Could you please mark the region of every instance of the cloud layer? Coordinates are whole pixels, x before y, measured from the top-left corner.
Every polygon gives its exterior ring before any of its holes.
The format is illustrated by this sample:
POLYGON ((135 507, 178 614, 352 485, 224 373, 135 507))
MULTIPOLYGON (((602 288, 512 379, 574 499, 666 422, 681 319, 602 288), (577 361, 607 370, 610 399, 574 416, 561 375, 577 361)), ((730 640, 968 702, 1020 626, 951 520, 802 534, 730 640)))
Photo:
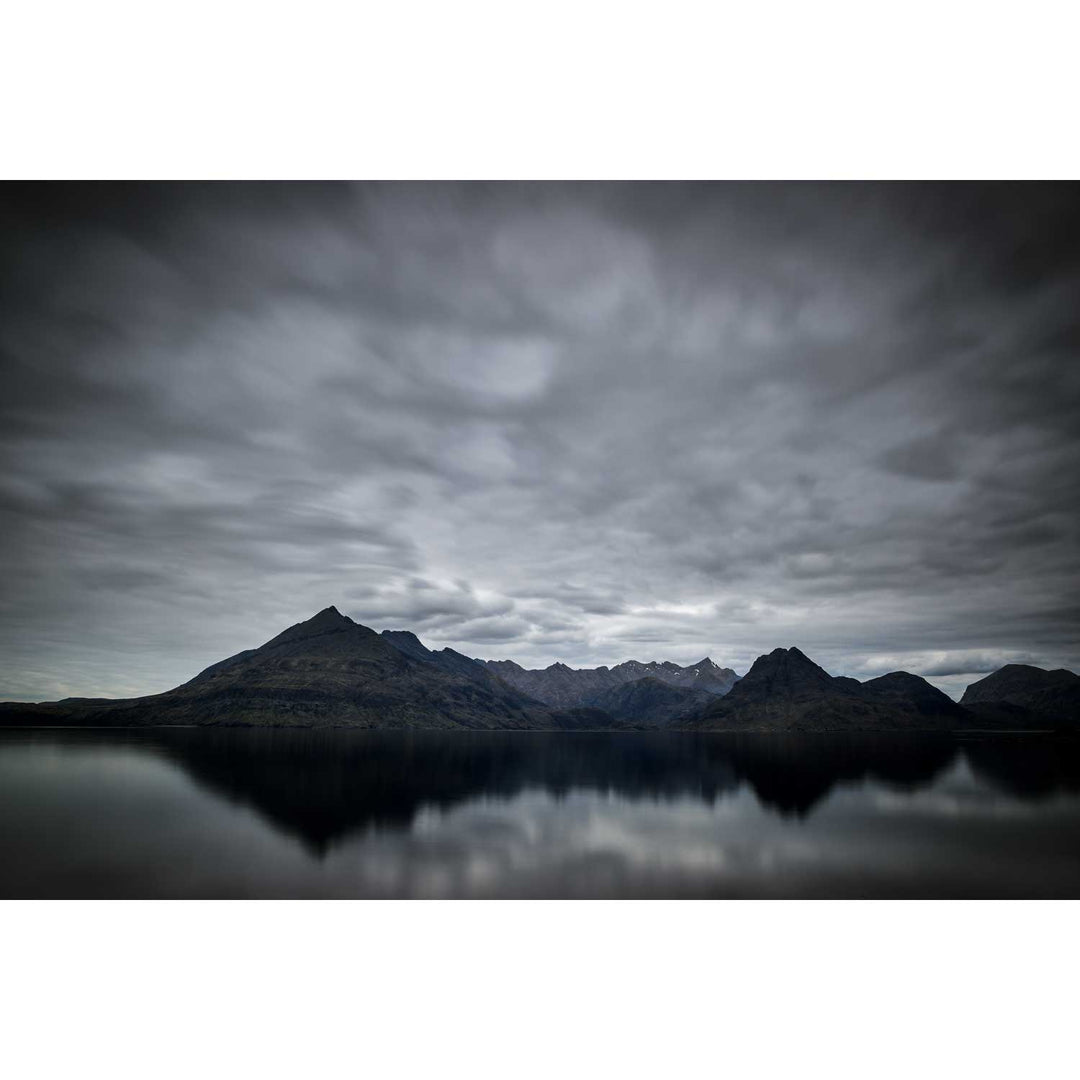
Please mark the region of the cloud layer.
POLYGON ((833 672, 865 677, 898 667, 924 673, 950 692, 1009 659, 1080 670, 1078 507, 1080 503, 1080 195, 1073 185, 421 185, 5 185, 0 191, 5 246, 0 274, 0 699, 160 691, 331 603, 368 626, 413 629, 429 644, 529 665, 713 658, 742 672, 761 651, 795 643, 833 672))

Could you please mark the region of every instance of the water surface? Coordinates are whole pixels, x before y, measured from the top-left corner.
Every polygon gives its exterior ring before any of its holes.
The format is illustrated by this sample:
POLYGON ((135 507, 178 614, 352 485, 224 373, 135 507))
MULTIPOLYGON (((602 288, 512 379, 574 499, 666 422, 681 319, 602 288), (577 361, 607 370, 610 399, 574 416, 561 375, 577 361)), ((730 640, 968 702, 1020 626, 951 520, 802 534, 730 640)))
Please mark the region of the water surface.
POLYGON ((1053 737, 768 736, 548 733, 395 733, 176 729, 134 731, 31 729, 0 731, 0 897, 230 897, 1080 897, 1080 741, 1053 737))

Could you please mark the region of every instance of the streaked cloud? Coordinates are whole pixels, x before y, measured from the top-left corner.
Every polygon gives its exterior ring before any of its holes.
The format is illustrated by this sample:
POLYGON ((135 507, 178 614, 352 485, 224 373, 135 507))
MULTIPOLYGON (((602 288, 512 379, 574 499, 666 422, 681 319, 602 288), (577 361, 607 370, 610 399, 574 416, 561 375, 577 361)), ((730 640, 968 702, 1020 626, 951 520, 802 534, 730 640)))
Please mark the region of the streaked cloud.
POLYGON ((159 691, 331 603, 373 627, 411 627, 432 645, 534 665, 615 663, 628 658, 694 661, 706 654, 740 671, 773 646, 796 644, 835 673, 876 674, 876 658, 929 676, 952 693, 999 658, 1080 669, 1078 506, 1080 502, 1080 197, 1073 185, 282 185, 15 186, 1 188, 0 323, 0 698, 159 691))

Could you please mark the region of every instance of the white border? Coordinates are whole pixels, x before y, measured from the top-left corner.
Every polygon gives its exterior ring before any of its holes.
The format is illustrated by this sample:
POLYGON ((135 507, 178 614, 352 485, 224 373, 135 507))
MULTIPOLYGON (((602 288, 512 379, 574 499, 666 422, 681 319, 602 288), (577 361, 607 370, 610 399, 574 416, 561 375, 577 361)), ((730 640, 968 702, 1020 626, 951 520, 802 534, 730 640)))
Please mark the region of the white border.
MULTIPOLYGON (((0 176, 11 178, 487 178, 1076 177, 1074 15, 1065 3, 987 3, 521 4, 37 3, 5 12, 0 87, 4 108, 0 176)), ((743 1077, 1065 1076, 1074 1072, 1072 983, 1078 960, 1074 904, 668 903, 7 903, 0 905, 0 1070, 12 1078, 353 1076, 612 1077, 723 1073, 743 1077)))
POLYGON ((196 1077, 503 1077, 814 1076, 865 1078, 1067 1076, 1074 1071, 1072 975, 1080 958, 1072 903, 801 903, 589 902, 429 903, 112 903, 14 902, 3 905, 0 1068, 6 1076, 169 1080, 196 1077))
POLYGON ((1022 5, 918 0, 903 4, 846 2, 664 3, 551 0, 544 4, 494 2, 272 3, 196 0, 185 5, 108 0, 93 4, 39 0, 6 13, 0 95, 5 104, 0 174, 12 178, 918 178, 1075 178, 1075 6, 1035 0, 1022 5))

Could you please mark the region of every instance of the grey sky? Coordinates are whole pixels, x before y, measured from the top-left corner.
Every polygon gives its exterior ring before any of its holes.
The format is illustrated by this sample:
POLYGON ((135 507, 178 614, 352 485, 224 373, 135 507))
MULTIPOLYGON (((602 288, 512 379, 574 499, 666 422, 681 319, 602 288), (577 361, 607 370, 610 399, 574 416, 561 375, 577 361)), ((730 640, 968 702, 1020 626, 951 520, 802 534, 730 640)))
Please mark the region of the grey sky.
POLYGON ((1080 670, 1080 364, 1080 194, 1072 185, 378 185, 0 186, 0 576, 0 699, 139 694, 168 689, 224 655, 256 645, 329 603, 373 628, 412 628, 429 645, 536 666, 711 657, 742 672, 759 652, 794 643, 833 672, 866 677, 899 667, 926 675, 950 693, 1009 659, 1080 670))

